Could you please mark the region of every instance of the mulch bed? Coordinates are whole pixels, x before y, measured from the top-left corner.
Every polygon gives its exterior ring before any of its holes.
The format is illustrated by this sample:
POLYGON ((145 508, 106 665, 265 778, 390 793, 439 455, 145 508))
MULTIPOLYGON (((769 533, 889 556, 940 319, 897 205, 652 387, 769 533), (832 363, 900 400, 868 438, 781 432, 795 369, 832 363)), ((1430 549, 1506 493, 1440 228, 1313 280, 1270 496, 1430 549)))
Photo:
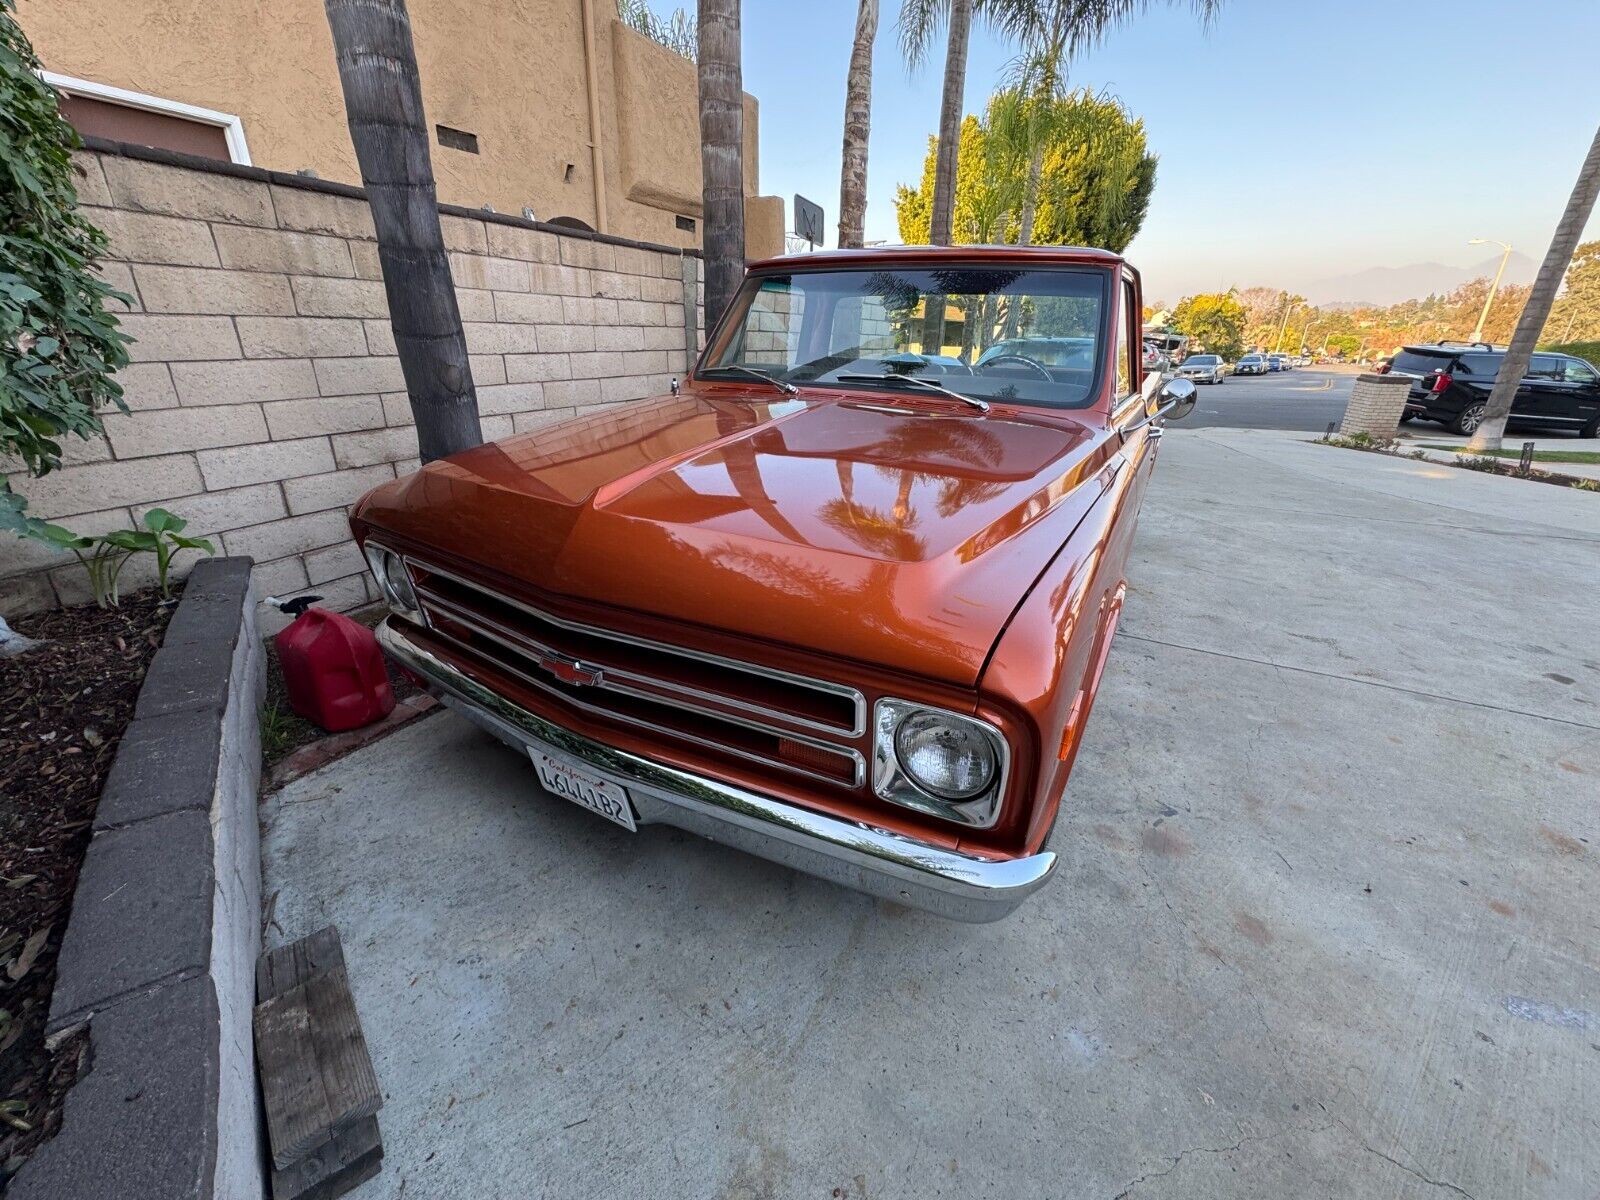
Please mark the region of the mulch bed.
POLYGON ((60 1126, 62 1100, 74 1081, 82 1044, 64 1043, 51 1055, 42 1037, 56 972, 56 959, 104 779, 133 710, 147 668, 159 645, 176 601, 162 603, 154 590, 125 597, 119 609, 80 608, 19 618, 12 623, 17 632, 47 643, 12 658, 0 658, 0 1191, 28 1154, 60 1126))

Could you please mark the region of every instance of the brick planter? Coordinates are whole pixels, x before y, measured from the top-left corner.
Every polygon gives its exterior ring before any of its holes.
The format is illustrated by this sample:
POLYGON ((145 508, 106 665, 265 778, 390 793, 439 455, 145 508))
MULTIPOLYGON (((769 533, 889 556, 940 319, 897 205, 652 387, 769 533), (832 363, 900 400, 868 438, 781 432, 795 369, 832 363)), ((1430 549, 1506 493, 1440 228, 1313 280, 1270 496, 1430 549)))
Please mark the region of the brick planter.
POLYGON ((1357 379, 1339 429, 1340 434, 1346 436, 1362 433, 1384 440, 1393 439, 1398 429, 1407 394, 1413 381, 1405 376, 1362 374, 1357 379))
POLYGON ((260 864, 256 802, 261 766, 258 713, 264 682, 262 645, 257 635, 248 558, 221 558, 197 563, 144 683, 102 793, 58 962, 47 1037, 88 1027, 90 1046, 84 1070, 66 1100, 61 1131, 23 1166, 11 1183, 10 1200, 159 1198, 163 1200, 242 1200, 264 1194, 251 1029, 255 961, 260 945, 260 864))

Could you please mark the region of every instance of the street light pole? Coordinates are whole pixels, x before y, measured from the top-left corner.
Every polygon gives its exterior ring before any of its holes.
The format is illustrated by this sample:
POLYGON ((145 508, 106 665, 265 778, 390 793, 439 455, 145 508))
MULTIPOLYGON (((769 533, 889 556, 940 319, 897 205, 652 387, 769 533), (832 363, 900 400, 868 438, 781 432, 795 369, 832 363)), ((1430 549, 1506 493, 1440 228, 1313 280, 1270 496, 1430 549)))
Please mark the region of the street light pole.
POLYGON ((1471 338, 1472 342, 1482 342, 1484 327, 1513 248, 1509 243, 1501 242, 1496 239, 1474 238, 1469 241, 1468 245, 1487 244, 1495 244, 1503 247, 1503 253, 1496 273, 1490 287, 1471 338))
POLYGON ((1289 317, 1295 305, 1291 300, 1287 293, 1285 293, 1285 301, 1286 305, 1280 326, 1280 330, 1274 345, 1274 353, 1281 351, 1282 340, 1286 331, 1289 317))

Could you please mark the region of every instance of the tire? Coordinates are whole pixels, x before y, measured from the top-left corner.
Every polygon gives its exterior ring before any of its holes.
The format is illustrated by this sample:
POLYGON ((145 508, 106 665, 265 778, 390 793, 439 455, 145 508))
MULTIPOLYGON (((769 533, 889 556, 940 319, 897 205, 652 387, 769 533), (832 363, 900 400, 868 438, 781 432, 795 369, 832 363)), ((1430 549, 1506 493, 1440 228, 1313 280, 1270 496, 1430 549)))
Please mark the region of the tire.
POLYGON ((1594 439, 1600 436, 1600 414, 1597 414, 1594 418, 1580 428, 1579 433, 1580 438, 1589 439, 1594 439))
POLYGON ((1463 435, 1472 435, 1481 422, 1486 405, 1483 401, 1466 406, 1451 422, 1448 427, 1455 433, 1463 435))
POLYGON ((1418 419, 1415 413, 1406 412, 1401 416, 1400 421, 1403 424, 1409 424, 1414 422, 1418 419))

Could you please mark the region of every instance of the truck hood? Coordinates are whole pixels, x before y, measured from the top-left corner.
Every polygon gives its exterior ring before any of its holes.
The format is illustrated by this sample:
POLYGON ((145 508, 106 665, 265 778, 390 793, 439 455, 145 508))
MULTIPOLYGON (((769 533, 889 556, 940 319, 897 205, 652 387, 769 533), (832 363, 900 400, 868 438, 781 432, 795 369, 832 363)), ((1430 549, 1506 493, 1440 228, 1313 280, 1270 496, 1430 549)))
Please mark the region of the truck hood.
POLYGON ((476 565, 533 595, 552 594, 971 686, 1016 606, 1109 481, 1115 443, 1106 430, 1064 413, 997 407, 984 416, 943 400, 818 391, 802 399, 770 400, 711 388, 629 404, 474 448, 373 491, 356 510, 357 527, 390 532, 412 549, 433 548, 460 565, 476 565))

